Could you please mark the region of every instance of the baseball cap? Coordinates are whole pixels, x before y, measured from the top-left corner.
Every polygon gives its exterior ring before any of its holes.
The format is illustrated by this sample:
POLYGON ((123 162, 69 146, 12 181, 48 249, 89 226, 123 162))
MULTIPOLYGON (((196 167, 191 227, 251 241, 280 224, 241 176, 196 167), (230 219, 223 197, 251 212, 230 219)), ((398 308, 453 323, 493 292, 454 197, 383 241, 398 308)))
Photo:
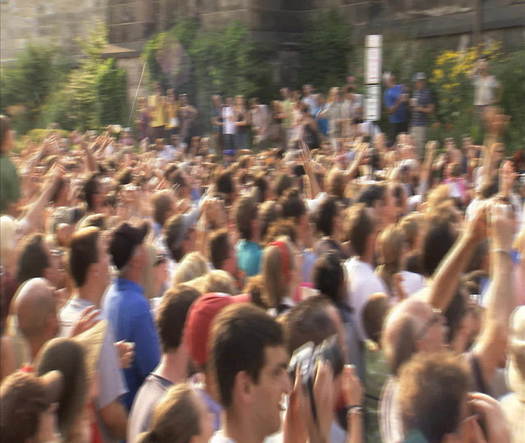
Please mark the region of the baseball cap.
POLYGON ((53 403, 59 400, 63 387, 63 381, 62 374, 58 371, 51 371, 39 377, 32 373, 18 371, 8 376, 3 382, 0 388, 0 429, 0 434, 5 441, 23 441, 35 436, 31 434, 37 429, 41 414, 53 403))
POLYGON ((120 270, 127 264, 131 257, 136 246, 142 244, 150 226, 146 222, 139 226, 135 227, 126 222, 124 222, 114 230, 111 237, 109 249, 114 265, 120 270))
POLYGON ((516 394, 520 401, 525 401, 525 306, 521 306, 515 310, 511 318, 511 327, 509 339, 509 345, 510 353, 507 364, 507 383, 511 390, 516 394))
POLYGON ((243 294, 235 296, 231 296, 223 293, 210 293, 200 297, 192 304, 185 324, 184 337, 184 341, 194 362, 202 366, 207 362, 208 342, 214 318, 218 315, 221 310, 230 305, 236 303, 251 302, 250 294, 243 294))
POLYGON ((419 72, 415 74, 413 80, 416 81, 426 80, 426 74, 423 72, 419 72))

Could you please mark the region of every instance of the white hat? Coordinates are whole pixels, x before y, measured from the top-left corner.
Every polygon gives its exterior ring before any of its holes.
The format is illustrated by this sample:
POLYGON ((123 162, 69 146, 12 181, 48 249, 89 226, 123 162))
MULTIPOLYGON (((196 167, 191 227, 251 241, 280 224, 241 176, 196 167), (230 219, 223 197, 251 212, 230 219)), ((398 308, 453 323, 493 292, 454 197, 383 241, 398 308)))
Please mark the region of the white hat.
POLYGON ((525 306, 521 306, 516 309, 512 315, 511 320, 511 326, 509 340, 509 353, 507 365, 507 383, 509 387, 516 395, 520 401, 525 401, 525 306))

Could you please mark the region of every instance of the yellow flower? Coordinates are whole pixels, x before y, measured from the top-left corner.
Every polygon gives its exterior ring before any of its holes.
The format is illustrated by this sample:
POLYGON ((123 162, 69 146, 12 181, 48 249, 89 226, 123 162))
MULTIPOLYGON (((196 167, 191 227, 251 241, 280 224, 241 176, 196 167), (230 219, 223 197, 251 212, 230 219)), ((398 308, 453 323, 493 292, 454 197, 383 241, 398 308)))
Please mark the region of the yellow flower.
POLYGON ((444 71, 441 69, 434 69, 433 71, 433 75, 436 81, 443 79, 444 75, 444 71))

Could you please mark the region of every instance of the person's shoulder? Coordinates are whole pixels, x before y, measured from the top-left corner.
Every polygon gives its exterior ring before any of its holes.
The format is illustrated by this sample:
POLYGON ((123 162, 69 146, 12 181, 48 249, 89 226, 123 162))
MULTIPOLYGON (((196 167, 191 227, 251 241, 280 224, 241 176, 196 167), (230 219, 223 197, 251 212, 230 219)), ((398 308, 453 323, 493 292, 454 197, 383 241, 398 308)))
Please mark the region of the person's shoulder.
POLYGON ((145 400, 150 401, 150 399, 157 399, 161 397, 173 384, 168 380, 153 373, 150 373, 139 390, 137 394, 137 400, 145 400))
POLYGON ((217 430, 212 437, 209 442, 212 443, 236 443, 235 441, 230 438, 225 436, 223 431, 221 430, 217 430))

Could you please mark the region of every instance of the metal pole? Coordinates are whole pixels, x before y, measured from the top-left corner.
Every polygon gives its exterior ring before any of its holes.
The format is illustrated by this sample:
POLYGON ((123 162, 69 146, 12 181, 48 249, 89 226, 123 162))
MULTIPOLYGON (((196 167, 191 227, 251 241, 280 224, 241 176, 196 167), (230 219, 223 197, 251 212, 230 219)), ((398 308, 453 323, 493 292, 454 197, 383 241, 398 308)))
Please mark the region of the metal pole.
POLYGON ((132 106, 130 112, 127 125, 129 128, 131 120, 131 119, 133 115, 139 91, 144 74, 146 65, 146 61, 144 61, 142 71, 136 91, 132 106))

